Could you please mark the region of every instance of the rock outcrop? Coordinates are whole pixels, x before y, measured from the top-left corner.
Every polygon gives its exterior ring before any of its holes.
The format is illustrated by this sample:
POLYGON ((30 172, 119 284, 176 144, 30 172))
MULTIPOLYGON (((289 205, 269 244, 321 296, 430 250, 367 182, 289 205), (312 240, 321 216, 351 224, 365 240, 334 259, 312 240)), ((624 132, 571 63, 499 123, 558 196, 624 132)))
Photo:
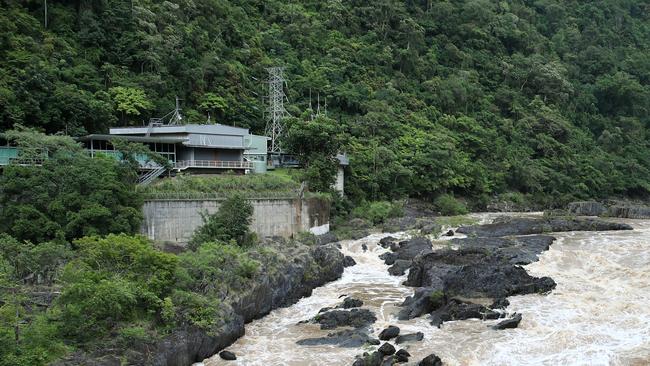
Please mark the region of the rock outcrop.
POLYGON ((552 232, 585 231, 632 230, 632 227, 626 224, 610 222, 598 219, 588 218, 558 218, 515 218, 490 224, 460 227, 456 232, 475 237, 498 237, 518 235, 523 235, 540 234, 552 232))
MULTIPOLYGON (((209 331, 192 326, 179 327, 162 339, 146 346, 130 345, 129 349, 120 354, 114 350, 98 351, 91 353, 77 352, 54 364, 57 365, 78 365, 111 366, 127 363, 131 364, 161 366, 187 366, 211 356, 226 348, 244 334, 244 324, 267 314, 273 309, 293 304, 303 297, 311 295, 313 289, 340 277, 344 269, 344 256, 333 243, 315 246, 299 245, 291 247, 292 252, 286 254, 287 260, 273 262, 276 270, 262 270, 252 283, 241 293, 222 303, 222 320, 209 331)), ((262 245, 277 247, 278 252, 284 250, 287 246, 283 239, 275 239, 262 245)))

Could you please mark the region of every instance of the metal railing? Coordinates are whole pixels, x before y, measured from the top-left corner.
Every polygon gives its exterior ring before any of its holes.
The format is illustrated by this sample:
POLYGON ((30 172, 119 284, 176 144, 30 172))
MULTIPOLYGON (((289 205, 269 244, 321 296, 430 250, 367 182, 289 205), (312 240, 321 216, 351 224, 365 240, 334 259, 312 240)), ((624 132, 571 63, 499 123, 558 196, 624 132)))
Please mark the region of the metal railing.
POLYGON ((245 161, 228 161, 206 160, 179 160, 174 163, 174 169, 181 170, 189 168, 211 168, 234 169, 253 169, 253 163, 245 161))

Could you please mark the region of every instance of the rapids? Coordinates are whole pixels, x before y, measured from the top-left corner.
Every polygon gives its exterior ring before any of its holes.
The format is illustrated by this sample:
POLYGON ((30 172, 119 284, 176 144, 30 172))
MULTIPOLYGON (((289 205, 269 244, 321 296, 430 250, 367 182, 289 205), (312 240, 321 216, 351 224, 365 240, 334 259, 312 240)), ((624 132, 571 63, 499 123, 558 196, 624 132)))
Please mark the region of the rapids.
MULTIPOLYGON (((540 256, 540 261, 524 267, 534 276, 549 276, 557 282, 557 288, 548 295, 535 294, 509 297, 510 305, 505 311, 523 313, 523 320, 517 329, 497 331, 488 328, 499 321, 464 320, 444 323, 440 329, 430 326, 426 316, 408 321, 398 321, 395 317, 397 307, 414 289, 400 285, 407 276, 390 276, 378 255, 387 250, 375 244, 387 234, 374 234, 359 240, 342 242, 342 251, 355 259, 357 265, 346 269, 341 279, 314 290, 312 295, 289 307, 275 310, 268 315, 246 325, 246 335, 227 349, 237 355, 238 361, 223 361, 217 355, 203 361, 204 366, 232 365, 352 365, 355 356, 373 348, 341 348, 334 346, 298 346, 296 340, 323 336, 332 331, 320 330, 317 324, 297 324, 316 315, 321 308, 341 304, 343 294, 364 300, 364 307, 374 312, 378 319, 371 327, 375 337, 388 325, 399 326, 402 334, 420 331, 425 335, 424 341, 401 345, 412 355, 411 361, 418 361, 433 352, 449 365, 650 365, 650 239, 650 221, 620 220, 633 225, 634 231, 584 232, 553 233, 558 240, 540 256), (365 252, 361 249, 364 242, 369 249, 365 252)), ((478 217, 484 222, 493 216, 484 214, 478 217)), ((391 235, 405 237, 404 233, 391 235)))

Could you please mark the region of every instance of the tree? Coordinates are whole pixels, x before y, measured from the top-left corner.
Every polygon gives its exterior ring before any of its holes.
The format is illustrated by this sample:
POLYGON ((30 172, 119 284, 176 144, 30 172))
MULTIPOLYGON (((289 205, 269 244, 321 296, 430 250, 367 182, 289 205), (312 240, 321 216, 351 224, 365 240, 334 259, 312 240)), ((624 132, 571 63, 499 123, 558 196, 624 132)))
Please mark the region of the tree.
POLYGON ((46 149, 49 157, 42 161, 42 165, 10 165, 5 167, 0 178, 0 229, 18 239, 39 243, 55 239, 62 240, 70 240, 86 235, 116 233, 133 233, 138 230, 142 217, 141 209, 142 199, 135 190, 135 182, 129 180, 124 168, 119 161, 109 157, 98 157, 92 158, 68 137, 44 137, 39 140, 39 134, 20 132, 20 138, 16 140, 21 150, 19 157, 37 155, 43 158, 42 149, 46 149))
POLYGON ((211 215, 203 214, 203 225, 196 230, 190 241, 190 247, 195 250, 204 243, 214 241, 228 242, 234 241, 241 246, 247 246, 253 243, 255 239, 249 230, 254 209, 251 203, 241 194, 234 194, 226 199, 221 205, 216 213, 211 215))
POLYGON ((328 191, 334 182, 338 166, 338 161, 335 156, 339 151, 341 145, 340 141, 339 132, 336 122, 323 116, 320 116, 309 122, 305 122, 295 119, 288 120, 287 127, 288 131, 284 141, 284 145, 288 152, 296 156, 299 162, 304 166, 305 170, 304 178, 307 183, 310 190, 315 191, 328 191))
POLYGON ((98 337, 124 321, 155 316, 162 311, 164 300, 170 294, 174 284, 177 259, 174 255, 161 252, 153 248, 152 242, 141 236, 116 235, 112 234, 104 237, 92 236, 73 241, 77 249, 77 258, 67 264, 62 275, 63 289, 56 303, 61 314, 60 327, 62 334, 81 342, 98 337))
POLYGON ((116 105, 115 109, 121 113, 121 121, 125 123, 128 116, 134 117, 138 116, 154 107, 148 99, 144 91, 140 89, 119 86, 110 88, 109 91, 116 105))

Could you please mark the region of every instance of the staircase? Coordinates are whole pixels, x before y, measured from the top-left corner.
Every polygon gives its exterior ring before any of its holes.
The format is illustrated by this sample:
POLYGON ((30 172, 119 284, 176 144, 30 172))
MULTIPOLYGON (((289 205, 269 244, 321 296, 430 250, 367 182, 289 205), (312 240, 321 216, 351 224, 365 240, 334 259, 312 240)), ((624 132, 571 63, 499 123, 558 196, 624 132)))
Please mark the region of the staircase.
POLYGON ((152 182, 161 175, 167 170, 165 167, 156 167, 151 170, 147 171, 139 176, 138 180, 138 184, 144 186, 149 184, 152 182))

